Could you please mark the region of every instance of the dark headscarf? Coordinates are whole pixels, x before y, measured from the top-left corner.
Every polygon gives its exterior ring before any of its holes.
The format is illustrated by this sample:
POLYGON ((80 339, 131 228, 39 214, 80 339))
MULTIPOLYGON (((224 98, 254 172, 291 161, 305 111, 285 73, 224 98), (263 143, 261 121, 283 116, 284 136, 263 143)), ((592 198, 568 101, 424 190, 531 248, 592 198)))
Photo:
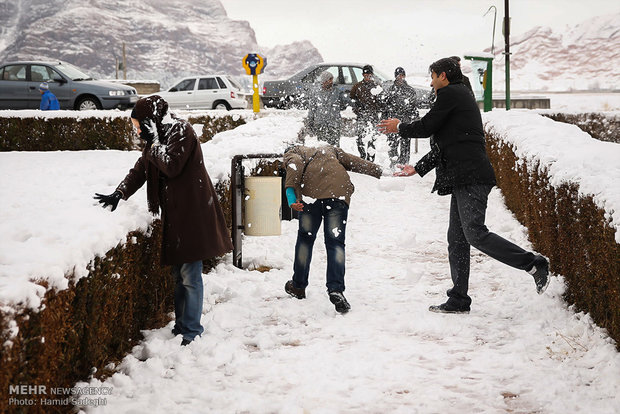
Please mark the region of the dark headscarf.
POLYGON ((141 99, 137 102, 131 113, 131 117, 139 121, 141 132, 140 137, 148 142, 152 142, 155 138, 155 134, 153 130, 153 124, 156 128, 159 139, 163 144, 165 135, 162 122, 168 111, 168 104, 160 95, 153 95, 141 99))
MULTIPOLYGON (((139 121, 142 139, 149 143, 153 142, 155 136, 153 124, 156 128, 159 142, 165 145, 166 137, 163 125, 163 120, 168 112, 168 104, 160 95, 155 95, 139 99, 131 113, 131 117, 139 121)), ((147 196, 149 211, 155 214, 159 213, 160 203, 160 185, 162 185, 160 172, 153 163, 149 162, 146 169, 147 181, 147 196)), ((146 150, 151 146, 148 143, 146 150)))

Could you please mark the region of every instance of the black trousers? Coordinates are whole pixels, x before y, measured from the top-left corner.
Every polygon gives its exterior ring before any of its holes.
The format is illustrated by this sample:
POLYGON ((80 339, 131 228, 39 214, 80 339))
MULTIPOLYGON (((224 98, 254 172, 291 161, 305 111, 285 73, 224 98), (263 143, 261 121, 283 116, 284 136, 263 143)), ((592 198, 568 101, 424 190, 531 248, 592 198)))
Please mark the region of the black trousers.
POLYGON ((470 245, 474 247, 491 257, 509 266, 523 270, 528 270, 533 266, 535 254, 527 251, 507 240, 489 231, 485 224, 488 195, 493 186, 489 185, 468 185, 454 188, 451 198, 450 213, 450 221, 447 235, 449 259, 453 287, 447 291, 448 303, 457 307, 469 308, 472 299, 468 296, 468 285, 470 270, 470 245))

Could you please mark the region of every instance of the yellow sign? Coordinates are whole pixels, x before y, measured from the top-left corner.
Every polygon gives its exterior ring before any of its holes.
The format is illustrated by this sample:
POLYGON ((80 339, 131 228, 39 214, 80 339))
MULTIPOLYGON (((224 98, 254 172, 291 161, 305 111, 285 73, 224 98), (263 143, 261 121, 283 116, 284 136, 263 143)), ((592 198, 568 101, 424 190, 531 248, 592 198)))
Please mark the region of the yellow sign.
POLYGON ((258 75, 262 73, 267 64, 267 59, 255 53, 246 54, 242 60, 243 67, 245 68, 247 74, 253 76, 253 109, 256 114, 260 111, 260 102, 258 86, 258 75))

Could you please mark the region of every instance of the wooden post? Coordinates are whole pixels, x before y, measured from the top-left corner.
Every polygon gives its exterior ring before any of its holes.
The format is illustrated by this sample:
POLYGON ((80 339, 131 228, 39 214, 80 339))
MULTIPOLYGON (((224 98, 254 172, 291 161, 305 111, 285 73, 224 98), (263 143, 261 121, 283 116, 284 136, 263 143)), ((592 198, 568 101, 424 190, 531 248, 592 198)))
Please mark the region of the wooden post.
POLYGON ((123 79, 125 80, 127 79, 126 72, 126 49, 124 41, 123 44, 123 79))

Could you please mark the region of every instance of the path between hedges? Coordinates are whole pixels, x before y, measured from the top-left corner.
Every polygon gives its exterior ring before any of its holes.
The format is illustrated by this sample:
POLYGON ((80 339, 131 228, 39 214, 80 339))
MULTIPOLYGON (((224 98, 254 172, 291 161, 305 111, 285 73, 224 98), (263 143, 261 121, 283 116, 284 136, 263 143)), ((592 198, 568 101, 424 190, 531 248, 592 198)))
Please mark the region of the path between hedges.
MULTIPOLYGON (((118 373, 102 384, 114 388, 105 405, 87 412, 106 413, 246 412, 253 413, 474 413, 614 413, 620 405, 620 358, 609 338, 586 317, 568 310, 562 301, 563 279, 554 277, 545 295, 537 296, 532 277, 472 251, 472 312, 468 315, 440 315, 427 312, 428 305, 441 303, 450 284, 445 240, 449 198, 430 194, 433 177, 381 178, 353 175, 356 191, 353 196, 347 230, 347 295, 353 310, 345 316, 336 314, 325 293, 325 256, 322 240, 316 242, 307 299, 302 301, 287 297, 282 286, 290 277, 297 222, 284 222, 282 237, 245 237, 243 254, 246 267, 262 265, 274 268, 267 273, 235 269, 228 260, 205 278, 204 336, 187 347, 179 347, 180 338, 173 338, 169 327, 147 332, 145 341, 117 367, 118 373)), ((526 247, 525 231, 505 208, 498 190, 492 191, 486 223, 493 230, 526 247)), ((351 139, 342 145, 351 152, 354 144, 351 139)), ((91 386, 103 385, 93 379, 91 386)))

